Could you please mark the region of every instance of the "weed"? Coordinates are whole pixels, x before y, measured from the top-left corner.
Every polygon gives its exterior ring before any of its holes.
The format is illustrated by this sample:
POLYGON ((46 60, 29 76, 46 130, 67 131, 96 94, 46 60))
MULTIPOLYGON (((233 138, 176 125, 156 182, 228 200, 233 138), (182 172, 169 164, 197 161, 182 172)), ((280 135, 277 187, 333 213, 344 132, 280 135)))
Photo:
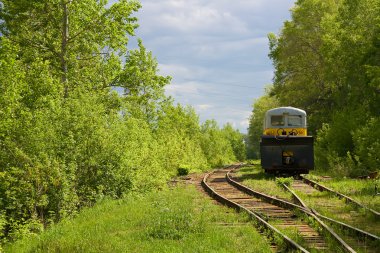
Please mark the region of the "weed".
POLYGON ((277 177, 275 180, 276 184, 280 186, 284 185, 283 184, 287 186, 290 186, 293 182, 293 178, 291 177, 277 177))

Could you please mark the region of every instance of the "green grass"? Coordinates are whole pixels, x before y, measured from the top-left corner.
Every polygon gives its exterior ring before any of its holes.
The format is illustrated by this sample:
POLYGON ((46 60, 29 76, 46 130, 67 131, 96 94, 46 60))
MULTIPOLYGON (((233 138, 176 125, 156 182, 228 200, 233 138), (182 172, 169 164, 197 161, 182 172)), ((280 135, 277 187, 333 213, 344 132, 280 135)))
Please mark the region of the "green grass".
POLYGON ((316 177, 321 184, 348 196, 356 200, 366 206, 378 211, 380 211, 380 179, 374 180, 376 179, 364 179, 366 180, 347 178, 333 178, 330 180, 322 180, 318 177, 316 177), (378 193, 376 192, 376 185, 378 193))
POLYGON ((253 166, 248 166, 240 168, 236 175, 242 182, 246 186, 254 190, 264 193, 268 195, 273 196, 291 201, 292 199, 291 194, 283 190, 279 183, 284 182, 290 181, 288 179, 282 178, 276 180, 276 177, 272 175, 266 174, 258 163, 253 166))
MULTIPOLYGON (((295 191, 304 201, 311 208, 315 209, 322 214, 329 217, 357 227, 377 235, 380 235, 380 220, 369 212, 364 209, 355 207, 357 205, 350 204, 346 204, 345 200, 339 198, 328 192, 315 191, 314 193, 308 194, 299 191, 295 191)), ((378 210, 378 203, 380 196, 375 196, 369 191, 364 189, 368 188, 368 183, 362 180, 344 179, 334 179, 322 182, 320 182, 324 185, 339 192, 349 196, 365 205, 378 210)))
POLYGON ((271 252, 268 243, 265 238, 256 231, 251 223, 243 224, 250 221, 247 215, 236 213, 232 210, 222 206, 216 205, 192 186, 180 186, 169 190, 153 193, 140 197, 129 197, 122 200, 105 200, 91 208, 85 209, 75 218, 65 220, 51 227, 41 234, 33 237, 23 239, 5 247, 5 252, 271 252), (235 226, 228 226, 224 224, 235 224, 235 226))
MULTIPOLYGON (((380 229, 380 220, 369 213, 362 209, 358 209, 354 206, 345 204, 345 201, 333 196, 329 193, 316 191, 311 194, 307 194, 297 191, 296 192, 306 203, 310 207, 327 216, 361 228, 369 232, 379 235, 380 229)), ((291 200, 291 195, 278 185, 284 183, 291 185, 293 179, 287 178, 275 178, 274 176, 265 174, 258 164, 252 166, 243 167, 236 175, 241 179, 243 184, 255 190, 274 196, 286 199, 291 200)), ((323 184, 355 199, 364 204, 366 203, 373 209, 378 210, 378 201, 380 201, 380 196, 374 195, 374 181, 341 178, 339 179, 334 179, 322 182, 323 184)), ((304 243, 295 230, 291 228, 281 228, 280 230, 305 247, 304 243)), ((313 175, 307 175, 314 180, 321 181, 321 177, 313 175)), ((329 247, 334 248, 335 243, 331 238, 328 243, 329 247)), ((276 224, 277 220, 271 220, 271 224, 276 224)))

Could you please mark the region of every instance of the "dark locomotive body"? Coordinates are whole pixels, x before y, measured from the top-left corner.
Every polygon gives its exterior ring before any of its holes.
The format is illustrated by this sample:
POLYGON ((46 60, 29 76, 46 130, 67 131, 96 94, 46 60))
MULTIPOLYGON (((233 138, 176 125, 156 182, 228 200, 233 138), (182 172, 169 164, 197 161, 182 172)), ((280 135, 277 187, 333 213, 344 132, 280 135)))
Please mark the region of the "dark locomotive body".
POLYGON ((306 174, 314 168, 313 136, 307 136, 306 117, 305 111, 291 107, 279 107, 266 112, 264 123, 264 132, 260 142, 261 160, 261 165, 265 172, 271 173, 292 174, 306 174))

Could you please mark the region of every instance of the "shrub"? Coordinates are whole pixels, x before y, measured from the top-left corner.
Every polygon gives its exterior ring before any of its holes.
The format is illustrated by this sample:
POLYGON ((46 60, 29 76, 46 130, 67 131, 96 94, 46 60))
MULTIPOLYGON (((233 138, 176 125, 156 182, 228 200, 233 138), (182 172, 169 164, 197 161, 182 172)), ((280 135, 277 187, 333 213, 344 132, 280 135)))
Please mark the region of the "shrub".
MULTIPOLYGON (((380 152, 380 130, 379 126, 380 122, 380 118, 372 118, 364 124, 358 118, 352 115, 348 118, 343 115, 338 115, 335 122, 331 124, 324 124, 317 134, 315 148, 316 168, 320 170, 325 170, 329 169, 332 174, 339 175, 343 175, 355 177, 368 174, 368 173, 378 169, 380 165, 380 159, 378 155, 380 152), (347 125, 343 124, 351 118, 351 122, 347 125)), ((352 114, 356 116, 357 112, 352 114)))
POLYGON ((178 168, 177 169, 177 175, 179 176, 183 176, 188 175, 189 171, 189 168, 186 166, 182 166, 178 168))
POLYGON ((372 118, 362 127, 353 132, 353 138, 355 145, 355 153, 360 157, 360 161, 364 167, 364 170, 368 172, 374 171, 380 167, 380 155, 379 157, 380 149, 380 117, 376 118, 372 118))

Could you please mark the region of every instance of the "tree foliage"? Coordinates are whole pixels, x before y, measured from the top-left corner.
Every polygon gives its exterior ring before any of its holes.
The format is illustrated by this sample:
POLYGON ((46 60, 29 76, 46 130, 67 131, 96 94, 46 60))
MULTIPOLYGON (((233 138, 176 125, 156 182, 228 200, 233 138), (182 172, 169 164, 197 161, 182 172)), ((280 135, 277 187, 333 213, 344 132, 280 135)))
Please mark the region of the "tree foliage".
POLYGON ((248 154, 248 158, 252 159, 256 159, 260 158, 260 148, 259 143, 261 139, 263 132, 263 127, 265 114, 267 110, 272 109, 279 106, 278 100, 274 97, 270 96, 271 88, 267 88, 265 95, 254 101, 253 106, 253 110, 249 120, 248 137, 247 150, 248 154))
POLYGON ((279 35, 270 34, 270 55, 275 67, 275 73, 273 95, 282 104, 290 105, 304 109, 308 112, 309 132, 317 135, 316 152, 317 164, 319 168, 329 168, 342 161, 347 169, 343 173, 354 175, 378 169, 379 165, 378 157, 374 153, 379 153, 379 135, 375 135, 374 123, 379 120, 380 92, 379 86, 380 74, 380 2, 376 0, 298 0, 292 10, 292 19, 285 22, 282 30, 279 35))
POLYGON ((165 96, 164 87, 170 83, 170 77, 159 75, 157 61, 139 39, 137 49, 129 50, 127 44, 138 25, 137 20, 133 15, 141 6, 137 1, 122 0, 110 5, 104 0, 67 1, 59 0, 33 1, 15 1, 1 0, 0 5, 0 213, 0 237, 4 241, 17 238, 32 232, 38 232, 50 223, 77 212, 81 207, 90 205, 106 196, 117 198, 136 192, 147 192, 165 187, 167 180, 176 174, 179 167, 186 167, 198 171, 244 158, 242 147, 242 136, 230 126, 220 129, 214 121, 201 125, 197 115, 192 108, 174 104, 171 98, 165 96), (124 94, 118 94, 117 89, 123 89, 124 94))

